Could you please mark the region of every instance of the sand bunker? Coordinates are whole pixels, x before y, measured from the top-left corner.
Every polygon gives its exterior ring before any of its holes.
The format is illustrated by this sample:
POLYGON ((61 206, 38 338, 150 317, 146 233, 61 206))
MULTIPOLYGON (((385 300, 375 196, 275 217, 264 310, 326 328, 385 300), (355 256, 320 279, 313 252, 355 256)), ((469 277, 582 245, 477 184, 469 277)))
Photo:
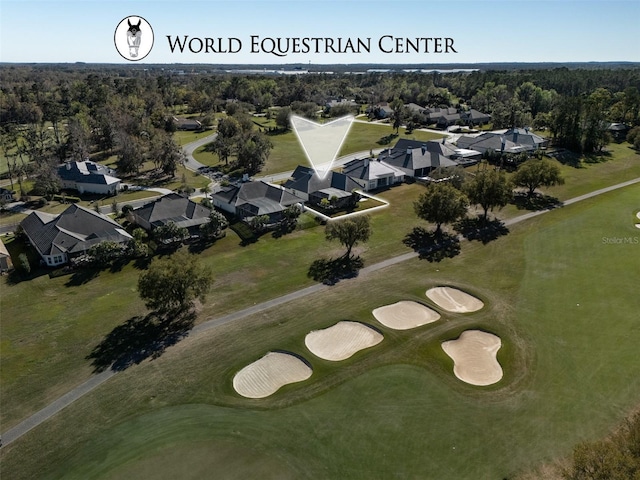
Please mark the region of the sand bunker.
POLYGON ((482 301, 464 292, 454 288, 448 287, 435 287, 426 291, 426 296, 440 307, 450 312, 463 313, 475 312, 483 308, 484 304, 482 301))
POLYGON ((263 398, 273 394, 284 385, 307 380, 312 374, 312 369, 296 356, 284 353, 270 352, 263 357, 245 367, 236 374, 233 380, 233 386, 237 393, 248 398, 263 398))
POLYGON ((308 349, 315 355, 323 359, 333 361, 339 361, 347 359, 359 351, 376 345, 382 341, 384 337, 379 333, 373 329, 361 323, 348 321, 341 321, 329 328, 310 332, 305 338, 305 343, 308 349))
POLYGON ((497 352, 501 346, 500 338, 492 334, 476 330, 469 330, 462 333, 458 339, 442 343, 442 349, 454 360, 454 373, 456 377, 467 383, 478 386, 484 386, 493 384, 499 381, 503 375, 502 369, 496 358, 497 352))
POLYGON ((440 318, 440 314, 434 310, 423 305, 417 302, 409 301, 400 301, 394 304, 384 306, 374 309, 372 313, 377 320, 384 325, 390 328, 398 330, 405 330, 418 327, 436 321, 440 318))

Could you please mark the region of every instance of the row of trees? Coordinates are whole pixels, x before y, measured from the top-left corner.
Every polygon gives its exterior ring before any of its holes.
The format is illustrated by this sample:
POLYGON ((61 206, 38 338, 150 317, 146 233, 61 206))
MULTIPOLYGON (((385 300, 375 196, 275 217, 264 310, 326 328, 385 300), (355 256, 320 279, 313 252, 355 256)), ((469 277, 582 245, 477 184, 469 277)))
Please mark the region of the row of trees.
POLYGON ((235 114, 219 119, 217 127, 218 134, 214 141, 206 146, 207 150, 215 153, 228 167, 230 159, 232 169, 239 169, 251 175, 259 172, 269 156, 273 145, 265 134, 254 128, 254 124, 249 115, 239 109, 235 114))
POLYGON ((503 207, 509 203, 513 197, 513 188, 518 187, 525 188, 527 197, 531 198, 539 187, 560 184, 564 182, 559 169, 556 165, 545 159, 532 159, 523 163, 509 182, 504 173, 495 169, 488 169, 477 172, 473 177, 458 188, 450 183, 444 182, 431 184, 414 205, 415 211, 418 217, 436 225, 436 234, 441 234, 441 225, 453 223, 465 216, 469 205, 478 205, 483 211, 482 219, 485 223, 488 218, 488 212, 503 207))
MULTIPOLYGON (((142 72, 123 67, 60 68, 29 66, 0 68, 0 102, 3 106, 0 116, 0 124, 19 129, 19 143, 28 143, 26 154, 34 159, 45 152, 58 158, 81 158, 91 151, 118 151, 133 139, 145 144, 147 138, 152 138, 158 129, 171 131, 174 125, 168 120, 176 107, 186 106, 188 112, 199 114, 211 122, 213 113, 230 108, 229 101, 248 104, 255 111, 267 111, 270 106, 286 106, 310 114, 323 107, 328 98, 350 98, 362 105, 398 101, 402 104, 413 102, 423 106, 440 107, 463 103, 492 115, 495 128, 528 125, 546 128, 562 122, 564 103, 582 103, 586 137, 594 116, 605 122, 625 122, 631 126, 640 125, 640 74, 637 69, 587 70, 552 69, 521 71, 491 71, 466 74, 429 75, 412 73, 352 75, 316 75, 275 77, 228 75, 197 75, 173 76, 160 69, 152 69, 142 72)), ((565 132, 558 132, 558 138, 564 142, 565 132)), ((15 142, 9 138, 3 141, 15 147, 15 142)), ((16 134, 6 130, 4 134, 10 136, 16 134)), ((582 148, 592 148, 580 142, 582 148)))

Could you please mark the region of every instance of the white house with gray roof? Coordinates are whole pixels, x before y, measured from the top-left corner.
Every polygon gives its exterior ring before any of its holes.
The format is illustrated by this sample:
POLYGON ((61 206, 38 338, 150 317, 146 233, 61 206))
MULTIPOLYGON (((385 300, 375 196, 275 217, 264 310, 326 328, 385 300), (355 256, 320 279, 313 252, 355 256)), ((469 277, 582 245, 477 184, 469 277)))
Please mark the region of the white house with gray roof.
POLYGON ((274 224, 283 219, 283 211, 290 206, 302 203, 301 199, 288 192, 282 187, 270 184, 264 181, 254 181, 225 187, 211 195, 214 206, 222 210, 236 215, 244 221, 248 221, 257 216, 269 216, 268 224, 274 224))
POLYGON ((132 237, 116 222, 106 216, 80 206, 72 204, 58 216, 35 211, 22 220, 20 225, 30 242, 37 251, 47 266, 58 266, 67 263, 70 259, 84 254, 93 246, 104 241, 112 241, 118 243, 127 243, 132 237))
POLYGON ((403 172, 408 177, 423 177, 428 176, 430 172, 440 167, 448 167, 457 166, 458 163, 448 158, 440 153, 433 147, 431 152, 426 144, 419 144, 399 141, 394 148, 382 151, 378 157, 379 160, 403 172))
POLYGON ((61 180, 62 188, 77 190, 80 194, 91 193, 110 195, 115 195, 120 188, 121 180, 115 176, 115 170, 88 160, 80 162, 74 161, 69 161, 58 167, 57 173, 61 180))
POLYGON ((201 225, 208 222, 212 210, 187 198, 176 193, 171 193, 135 209, 131 212, 134 222, 146 230, 150 231, 158 227, 163 226, 169 223, 173 223, 180 228, 187 228, 192 235, 197 235, 201 225))
POLYGON ((352 194, 353 190, 362 188, 360 184, 342 173, 331 171, 323 178, 317 175, 314 169, 310 167, 299 165, 296 168, 291 177, 284 185, 285 190, 306 202, 318 203, 323 198, 350 198, 352 194))
POLYGON ((377 159, 364 158, 366 159, 356 159, 346 163, 343 167, 343 173, 354 181, 358 183, 364 192, 386 187, 403 182, 405 174, 403 171, 377 159))

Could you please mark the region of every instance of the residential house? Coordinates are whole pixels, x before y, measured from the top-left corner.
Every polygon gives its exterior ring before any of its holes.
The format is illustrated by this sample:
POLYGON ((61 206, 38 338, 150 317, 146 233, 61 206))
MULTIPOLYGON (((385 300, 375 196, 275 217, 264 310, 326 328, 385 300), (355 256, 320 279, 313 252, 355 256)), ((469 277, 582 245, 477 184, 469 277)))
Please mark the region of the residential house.
POLYGON ((15 192, 4 188, 0 188, 0 202, 10 203, 15 201, 15 192))
POLYGON ((332 171, 328 172, 324 179, 318 176, 313 168, 298 165, 293 173, 291 178, 284 185, 285 190, 298 197, 305 202, 313 204, 318 204, 324 199, 336 199, 338 208, 351 201, 353 190, 362 189, 361 185, 343 173, 332 171))
POLYGON ((467 125, 472 127, 477 126, 485 125, 491 121, 491 116, 487 114, 478 111, 474 109, 469 110, 461 113, 461 120, 467 125))
POLYGON ((359 105, 353 100, 349 100, 344 98, 338 99, 332 98, 334 99, 329 99, 325 104, 325 106, 326 110, 330 110, 332 108, 338 106, 344 106, 351 107, 355 109, 359 105))
POLYGON ((459 148, 448 142, 447 138, 442 138, 442 141, 429 141, 425 142, 408 139, 400 139, 393 148, 397 150, 404 150, 418 148, 425 148, 428 152, 436 153, 455 161, 458 165, 465 166, 476 163, 481 157, 481 153, 473 150, 459 148))
POLYGON ((457 108, 452 107, 430 107, 425 109, 425 114, 427 118, 428 123, 436 123, 441 116, 452 115, 458 114, 457 108))
POLYGON ((212 210, 176 193, 170 193, 158 199, 132 211, 133 222, 146 230, 151 231, 154 229, 172 222, 178 227, 187 229, 192 236, 198 236, 200 226, 208 222, 212 210))
POLYGON ((115 170, 88 160, 80 162, 74 161, 69 161, 58 167, 57 173, 61 180, 62 189, 71 189, 76 190, 81 194, 88 193, 92 193, 108 195, 115 195, 120 188, 121 180, 115 176, 115 170))
POLYGON ((35 211, 22 220, 20 224, 24 232, 47 266, 58 266, 66 263, 71 259, 85 253, 93 246, 104 241, 111 241, 122 244, 128 242, 132 237, 116 222, 106 216, 80 206, 72 204, 59 215, 53 215, 35 211))
POLYGON ((424 148, 431 152, 435 152, 447 157, 451 157, 454 153, 455 146, 446 142, 446 138, 442 138, 442 141, 422 141, 410 139, 399 139, 391 150, 403 150, 417 148, 424 148))
POLYGON ((529 128, 525 127, 526 128, 512 128, 501 134, 509 141, 524 146, 529 150, 536 150, 540 148, 544 148, 548 146, 549 140, 531 132, 529 128))
POLYGON ((197 120, 190 118, 182 118, 173 116, 172 120, 177 130, 188 131, 198 131, 203 129, 202 123, 197 120))
POLYGON ((0 273, 9 271, 13 269, 13 265, 11 257, 8 251, 1 238, 0 239, 0 273))
POLYGON ((547 146, 548 140, 534 134, 527 129, 517 128, 513 128, 508 130, 500 132, 486 132, 478 136, 468 136, 462 135, 457 141, 458 148, 474 150, 483 153, 489 150, 506 153, 515 154, 525 152, 529 153, 547 146))
POLYGON ((455 166, 459 164, 436 151, 429 151, 425 144, 418 146, 399 142, 394 148, 382 151, 377 159, 404 172, 405 176, 412 177, 423 177, 428 176, 431 171, 437 168, 455 166))
POLYGON ((407 103, 409 104, 405 104, 406 109, 412 114, 417 114, 422 115, 426 114, 426 110, 425 107, 423 107, 417 104, 413 103, 407 103))
POLYGON ((447 127, 458 124, 461 120, 461 116, 458 112, 450 114, 443 114, 439 115, 436 119, 436 123, 438 128, 446 129, 447 127))
POLYGON ((282 220, 284 210, 290 206, 301 203, 301 199, 281 187, 262 181, 254 181, 226 187, 211 195, 214 206, 229 213, 237 215, 242 221, 248 221, 257 216, 269 216, 267 224, 272 225, 282 220))
POLYGON ((372 159, 366 158, 364 159, 356 159, 349 162, 344 165, 342 171, 343 173, 359 184, 360 188, 364 191, 369 191, 394 185, 403 182, 405 173, 401 170, 383 162, 377 159, 372 159))
POLYGON ((375 118, 379 120, 384 119, 391 118, 394 112, 387 102, 383 102, 377 104, 373 106, 368 107, 366 113, 375 118))
POLYGON ((607 129, 616 141, 621 141, 625 139, 630 129, 631 128, 623 123, 611 123, 607 128, 607 129))

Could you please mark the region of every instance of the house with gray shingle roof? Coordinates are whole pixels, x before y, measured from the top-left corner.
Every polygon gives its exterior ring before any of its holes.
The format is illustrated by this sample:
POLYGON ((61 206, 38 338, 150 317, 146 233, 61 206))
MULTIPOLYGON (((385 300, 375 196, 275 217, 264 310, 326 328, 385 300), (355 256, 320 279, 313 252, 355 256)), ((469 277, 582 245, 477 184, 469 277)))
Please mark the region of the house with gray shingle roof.
POLYGON ((254 217, 267 215, 269 218, 268 224, 276 224, 284 218, 283 213, 287 207, 301 203, 301 199, 281 187, 262 181, 254 181, 225 187, 211 195, 214 206, 222 210, 237 215, 242 221, 251 221, 254 217))
POLYGON ((430 152, 438 153, 448 158, 452 158, 455 157, 455 145, 448 143, 446 138, 442 138, 442 141, 427 141, 427 142, 409 139, 402 139, 398 140, 393 149, 400 150, 405 150, 408 148, 424 148, 430 152))
POLYGON ((20 225, 30 242, 37 251, 47 266, 58 266, 66 263, 71 259, 86 253, 93 246, 104 241, 111 241, 122 244, 128 242, 132 237, 116 222, 106 216, 80 206, 72 204, 58 216, 35 211, 22 220, 20 225))
POLYGON ((11 190, 4 188, 0 188, 0 201, 7 202, 7 203, 16 201, 15 200, 15 192, 11 190))
POLYGON ((514 128, 501 132, 486 132, 478 136, 471 137, 463 135, 457 141, 457 147, 464 149, 471 149, 483 153, 489 150, 513 154, 525 152, 531 152, 547 146, 548 140, 537 135, 525 128, 514 128))
POLYGON ((402 171, 407 177, 425 177, 433 170, 440 167, 444 167, 457 166, 457 163, 436 151, 429 151, 427 147, 424 143, 419 146, 409 141, 399 141, 394 148, 382 151, 377 159, 402 171))
POLYGON ((184 118, 173 116, 172 120, 177 130, 190 131, 197 131, 203 129, 202 123, 196 119, 188 118, 184 118))
POLYGON ((454 113, 450 114, 442 114, 436 118, 436 123, 438 127, 443 129, 456 124, 461 120, 461 115, 458 113, 454 113))
POLYGON ((176 193, 171 193, 135 209, 131 212, 134 222, 146 230, 150 231, 158 227, 163 226, 169 223, 173 223, 180 228, 187 228, 192 235, 198 235, 200 226, 208 222, 212 210, 187 198, 176 193))
POLYGON ((491 119, 490 115, 480 112, 474 109, 469 110, 461 113, 461 118, 465 124, 470 126, 483 125, 489 123, 491 119))
POLYGON ((115 176, 115 170, 88 160, 80 162, 74 161, 69 161, 58 167, 57 172, 61 180, 61 185, 63 189, 70 189, 77 190, 80 194, 87 193, 92 193, 114 195, 118 192, 121 180, 115 176))
POLYGON ((347 163, 343 167, 343 173, 359 184, 363 191, 369 191, 386 187, 403 182, 405 173, 401 170, 383 162, 378 159, 364 158, 366 159, 355 159, 347 163))
POLYGON ((291 177, 284 185, 285 190, 306 202, 317 204, 324 198, 351 199, 353 190, 361 188, 361 185, 343 173, 332 171, 328 172, 324 179, 319 177, 313 168, 299 165, 296 168, 291 177))

